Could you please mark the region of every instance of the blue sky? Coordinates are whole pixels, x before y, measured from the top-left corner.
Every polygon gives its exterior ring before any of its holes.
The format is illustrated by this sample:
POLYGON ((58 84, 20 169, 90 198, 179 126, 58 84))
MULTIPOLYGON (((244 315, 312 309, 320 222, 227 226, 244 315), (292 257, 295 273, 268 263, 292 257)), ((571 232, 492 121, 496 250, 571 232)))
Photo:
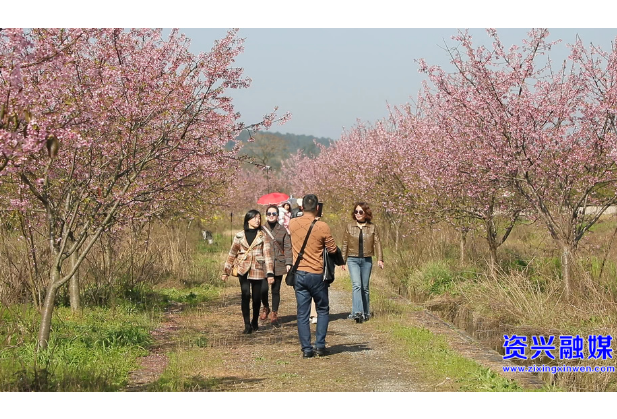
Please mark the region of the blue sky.
MULTIPOLYGON (((232 93, 236 108, 242 115, 243 122, 254 122, 277 105, 282 112, 291 111, 293 118, 283 126, 274 126, 270 130, 338 139, 344 128, 351 128, 358 120, 372 122, 387 116, 387 105, 400 105, 415 99, 425 75, 418 73, 417 59, 424 58, 430 64, 448 65, 448 57, 443 45, 457 46, 451 37, 457 33, 457 29, 240 29, 239 36, 245 38, 245 51, 237 60, 237 65, 244 68, 245 74, 253 80, 250 88, 232 93)), ((561 63, 567 56, 566 43, 574 43, 577 33, 586 44, 592 43, 608 48, 617 35, 617 29, 552 29, 549 39, 562 39, 561 47, 551 50, 551 59, 561 63)), ((182 29, 191 40, 194 52, 209 50, 215 39, 225 36, 226 29, 182 29)), ((503 29, 497 31, 505 45, 520 44, 528 29, 503 29)), ((486 42, 488 38, 484 29, 470 30, 477 42, 486 42)))

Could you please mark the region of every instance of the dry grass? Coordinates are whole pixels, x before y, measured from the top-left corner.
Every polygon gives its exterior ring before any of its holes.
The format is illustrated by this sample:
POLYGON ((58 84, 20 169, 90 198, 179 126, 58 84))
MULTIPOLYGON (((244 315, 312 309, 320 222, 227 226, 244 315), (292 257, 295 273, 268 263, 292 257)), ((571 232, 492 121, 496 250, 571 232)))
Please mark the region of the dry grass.
MULTIPOLYGON (((386 225, 382 226, 385 245, 386 270, 375 273, 375 286, 381 280, 401 295, 420 301, 455 295, 473 312, 508 325, 567 333, 617 335, 615 326, 617 318, 617 248, 613 245, 617 222, 612 218, 604 218, 592 229, 579 246, 579 263, 574 273, 573 287, 569 296, 565 296, 559 273, 559 253, 541 225, 518 225, 508 240, 498 251, 499 267, 497 275, 488 275, 486 244, 480 233, 468 234, 464 261, 459 259, 459 235, 453 228, 443 226, 404 231, 396 252, 394 244, 394 235, 386 225)), ((200 226, 183 222, 168 222, 135 227, 115 236, 105 236, 88 256, 80 271, 83 303, 104 305, 113 301, 115 295, 132 291, 141 284, 180 284, 186 287, 217 281, 221 270, 221 261, 229 246, 228 226, 212 230, 223 232, 215 235, 215 246, 209 246, 201 239, 200 226)), ((44 293, 44 268, 36 276, 27 242, 20 238, 19 225, 3 225, 0 234, 0 303, 6 307, 16 303, 40 301, 44 293)), ((612 388, 611 376, 600 374, 566 374, 552 377, 562 386, 571 390, 606 390, 612 388)), ((43 268, 48 263, 44 238, 35 236, 38 265, 43 268)), ((372 310, 387 313, 399 310, 388 300, 375 298, 372 310)), ((340 225, 331 225, 339 245, 344 220, 339 220, 340 225)), ((63 289, 58 298, 62 305, 69 301, 63 289)), ((345 275, 336 281, 345 280, 345 275)))
MULTIPOLYGON (((458 252, 458 236, 452 228, 418 230, 416 234, 406 238, 400 252, 392 252, 391 242, 387 255, 387 279, 399 294, 416 301, 425 302, 427 306, 459 324, 488 345, 495 348, 503 344, 503 335, 518 331, 520 335, 543 334, 547 336, 562 334, 579 334, 587 340, 588 335, 596 334, 617 336, 617 292, 616 269, 617 252, 613 240, 617 223, 612 216, 602 219, 580 243, 570 293, 566 296, 560 273, 560 252, 540 224, 518 225, 508 240, 498 251, 499 265, 496 275, 490 275, 487 268, 488 255, 484 241, 480 233, 470 234, 466 246, 466 259, 461 262, 458 252)), ((545 373, 545 381, 570 391, 610 391, 617 388, 617 381, 612 373, 545 373)), ((580 365, 606 365, 617 366, 617 362, 611 359, 605 360, 585 359, 580 365)), ((576 366, 577 362, 563 359, 561 365, 576 366)))
MULTIPOLYGON (((171 279, 187 285, 194 285, 216 281, 220 274, 219 255, 227 246, 227 238, 215 233, 215 244, 209 245, 201 238, 201 227, 195 223, 179 222, 154 222, 126 229, 113 235, 105 234, 95 245, 79 269, 82 303, 86 305, 103 305, 111 303, 118 296, 142 284, 150 286, 171 279), (216 258, 208 257, 214 253, 216 258)), ((49 265, 49 252, 44 236, 33 236, 36 253, 36 267, 31 256, 29 243, 23 239, 17 225, 4 225, 0 231, 0 274, 3 279, 0 283, 0 303, 7 305, 22 303, 34 303, 39 305, 44 297, 47 281, 46 273, 49 265)), ((62 287, 57 300, 62 305, 68 304, 68 287, 62 287)))

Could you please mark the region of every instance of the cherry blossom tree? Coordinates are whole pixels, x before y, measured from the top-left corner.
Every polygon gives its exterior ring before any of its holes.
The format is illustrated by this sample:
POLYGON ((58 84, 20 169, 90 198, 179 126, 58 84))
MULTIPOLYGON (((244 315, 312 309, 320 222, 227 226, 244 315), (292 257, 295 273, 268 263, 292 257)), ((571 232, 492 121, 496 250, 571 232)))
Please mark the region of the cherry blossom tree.
MULTIPOLYGON (((242 76, 242 69, 233 67, 234 59, 242 50, 242 40, 231 30, 224 39, 217 41, 210 52, 196 55, 189 52, 189 40, 174 29, 166 40, 160 30, 139 30, 103 29, 76 31, 37 29, 22 33, 22 47, 14 47, 15 51, 27 46, 33 53, 21 55, 27 57, 56 55, 45 63, 44 71, 39 65, 27 65, 25 58, 11 71, 10 95, 24 95, 18 86, 38 86, 39 94, 21 99, 38 129, 24 131, 10 126, 10 133, 2 136, 2 147, 8 161, 3 172, 15 184, 16 194, 6 201, 15 208, 39 207, 45 214, 44 224, 51 254, 49 278, 38 339, 39 348, 45 348, 49 339, 52 312, 57 290, 72 278, 86 256, 103 232, 129 221, 126 217, 147 217, 174 203, 185 193, 196 193, 221 181, 220 173, 234 161, 237 150, 227 151, 224 146, 248 126, 241 123, 226 92, 230 89, 247 88, 251 80, 242 76), (54 123, 42 124, 44 116, 54 123)), ((256 130, 267 128, 278 118, 273 112, 249 128, 256 130)), ((11 32, 7 37, 18 37, 18 32, 11 32)))
POLYGON ((482 136, 478 131, 471 137, 466 121, 457 119, 449 110, 450 103, 447 96, 425 89, 424 94, 419 104, 421 110, 421 117, 411 114, 409 105, 406 109, 406 118, 415 122, 408 125, 409 135, 421 139, 422 152, 416 153, 422 161, 418 168, 424 173, 423 178, 426 184, 424 209, 434 214, 436 218, 449 222, 461 234, 460 261, 464 261, 465 246, 467 234, 472 230, 482 230, 489 252, 489 272, 496 274, 497 250, 507 239, 520 215, 526 207, 524 201, 517 192, 511 180, 500 174, 502 160, 502 156, 492 150, 492 136, 482 136))
MULTIPOLYGON (((344 132, 340 138, 328 147, 317 144, 320 149, 318 156, 312 158, 299 153, 283 163, 283 176, 290 182, 296 194, 315 193, 328 205, 329 210, 347 214, 353 203, 362 200, 370 203, 374 211, 381 211, 395 229, 398 237, 402 218, 421 213, 416 204, 417 195, 415 188, 416 171, 409 168, 415 164, 415 160, 408 154, 409 148, 405 147, 405 142, 400 138, 392 119, 378 121, 371 125, 360 121, 351 129, 344 132)), ((398 247, 398 239, 395 242, 398 247)))
POLYGON ((20 166, 29 156, 47 148, 50 154, 56 152, 57 137, 74 139, 77 135, 69 122, 75 110, 75 104, 63 100, 64 96, 57 93, 67 90, 71 80, 69 72, 56 70, 69 66, 72 52, 87 40, 87 31, 79 29, 66 29, 55 31, 47 31, 43 36, 41 31, 34 30, 28 33, 20 29, 0 29, 0 173, 4 170, 16 172, 20 166), (48 37, 49 41, 42 45, 38 42, 40 36, 48 37))
POLYGON ((606 188, 615 184, 614 163, 608 154, 613 148, 613 138, 605 127, 606 115, 590 105, 594 99, 585 83, 586 77, 573 62, 566 62, 557 69, 545 55, 555 43, 547 42, 548 30, 531 30, 521 46, 513 46, 506 51, 495 30, 487 31, 493 40, 492 48, 481 47, 473 48, 471 35, 462 31, 453 39, 460 43, 460 48, 450 48, 451 63, 457 71, 450 73, 441 68, 421 62, 421 70, 428 74, 439 103, 444 123, 450 122, 448 128, 463 142, 468 139, 481 142, 483 146, 477 147, 475 161, 489 163, 482 165, 487 169, 485 176, 510 182, 545 225, 562 252, 562 273, 566 294, 570 289, 573 257, 580 239, 599 218, 603 211, 617 199, 614 191, 606 194, 606 188), (596 205, 600 209, 591 213, 586 211, 587 205, 596 205))

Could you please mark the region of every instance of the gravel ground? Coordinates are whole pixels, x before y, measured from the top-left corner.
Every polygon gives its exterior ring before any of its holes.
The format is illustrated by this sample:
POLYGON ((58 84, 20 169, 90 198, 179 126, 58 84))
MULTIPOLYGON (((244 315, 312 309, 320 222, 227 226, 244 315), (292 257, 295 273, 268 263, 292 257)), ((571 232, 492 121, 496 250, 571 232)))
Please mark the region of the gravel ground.
MULTIPOLYGON (((165 320, 153 333, 156 343, 149 356, 143 358, 141 368, 131 374, 127 391, 148 391, 148 386, 156 380, 169 364, 169 352, 187 350, 186 344, 179 338, 182 334, 191 333, 204 337, 207 344, 197 348, 192 346, 191 351, 198 351, 198 362, 191 368, 190 377, 195 384, 192 388, 199 391, 278 392, 282 391, 299 392, 313 391, 386 392, 452 391, 452 386, 425 382, 415 366, 401 354, 401 349, 378 328, 379 318, 360 324, 347 319, 351 302, 350 292, 333 285, 330 290, 330 321, 326 342, 330 355, 303 359, 298 339, 293 288, 283 285, 279 313, 282 327, 274 328, 269 321, 261 322, 259 330, 250 335, 242 335, 243 325, 240 307, 240 287, 232 278, 219 299, 196 309, 183 311, 177 306, 166 313, 165 320)), ((433 332, 444 336, 456 351, 498 372, 505 363, 496 352, 483 348, 474 339, 425 311, 411 311, 406 318, 410 325, 425 327, 433 332)), ((535 376, 519 374, 515 377, 523 385, 537 387, 542 384, 535 376)), ((311 325, 313 342, 315 325, 311 325)))

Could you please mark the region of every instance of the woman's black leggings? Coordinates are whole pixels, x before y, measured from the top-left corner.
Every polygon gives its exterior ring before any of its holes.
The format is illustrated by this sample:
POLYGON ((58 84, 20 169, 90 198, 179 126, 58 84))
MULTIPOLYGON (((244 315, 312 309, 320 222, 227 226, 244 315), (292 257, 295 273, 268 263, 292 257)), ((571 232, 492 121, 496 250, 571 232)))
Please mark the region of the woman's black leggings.
MULTIPOLYGON (((282 280, 282 275, 274 277, 274 282, 272 285, 272 311, 278 312, 280 301, 280 291, 282 280)), ((269 286, 266 278, 262 285, 262 290, 261 288, 262 295, 261 299, 264 306, 269 308, 268 297, 269 286)))
POLYGON ((261 305, 261 284, 266 280, 249 280, 246 275, 239 275, 239 279, 241 288, 241 307, 245 325, 249 325, 251 323, 250 318, 250 308, 251 292, 252 290, 253 313, 252 322, 254 325, 258 323, 259 310, 261 305))

